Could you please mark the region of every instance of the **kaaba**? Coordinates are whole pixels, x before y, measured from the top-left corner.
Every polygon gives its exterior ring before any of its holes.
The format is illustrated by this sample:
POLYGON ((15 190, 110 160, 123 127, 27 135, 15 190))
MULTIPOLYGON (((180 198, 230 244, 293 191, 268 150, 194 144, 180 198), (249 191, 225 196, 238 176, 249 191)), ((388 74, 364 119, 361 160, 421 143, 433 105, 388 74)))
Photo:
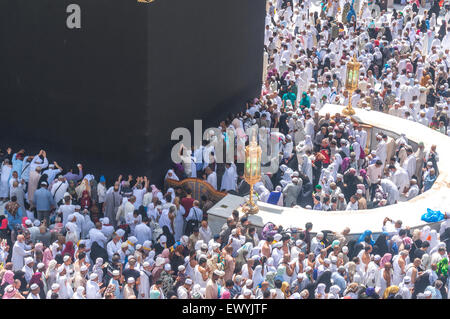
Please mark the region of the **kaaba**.
POLYGON ((218 125, 218 120, 226 114, 243 108, 246 100, 258 96, 261 89, 265 11, 265 0, 45 0, 1 0, 0 5, 0 83, 2 118, 0 129, 0 148, 11 146, 15 152, 23 147, 29 155, 45 148, 51 161, 56 160, 64 169, 82 162, 87 171, 115 178, 119 174, 143 174, 160 181, 170 163, 171 133, 177 126, 192 129, 195 118, 203 120, 204 129, 218 125))

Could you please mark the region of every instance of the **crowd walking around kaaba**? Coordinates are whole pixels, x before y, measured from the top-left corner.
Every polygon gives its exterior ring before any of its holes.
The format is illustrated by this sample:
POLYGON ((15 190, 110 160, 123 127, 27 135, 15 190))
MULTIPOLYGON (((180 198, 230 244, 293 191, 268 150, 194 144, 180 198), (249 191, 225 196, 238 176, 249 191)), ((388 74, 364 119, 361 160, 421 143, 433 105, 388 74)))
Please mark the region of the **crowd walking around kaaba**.
MULTIPOLYGON (((145 176, 120 176, 111 181, 79 164, 69 168, 60 166, 44 149, 34 155, 11 145, 1 153, 0 190, 1 211, 0 220, 0 298, 5 299, 447 299, 449 295, 448 256, 450 241, 450 223, 446 212, 440 225, 413 229, 387 216, 381 225, 373 225, 383 232, 368 230, 357 236, 351 234, 351 219, 347 228, 324 232, 307 221, 297 229, 284 229, 274 221, 259 229, 251 225, 247 217, 235 210, 217 234, 208 225, 208 211, 215 203, 205 195, 196 199, 190 187, 171 187, 170 182, 193 178, 202 179, 216 190, 243 196, 249 195, 250 185, 244 180, 244 163, 216 161, 214 145, 205 141, 200 147, 180 147, 181 164, 172 163, 161 184, 145 176)), ((380 130, 371 144, 366 127, 341 113, 318 115, 325 103, 347 105, 350 97, 345 85, 346 65, 353 58, 361 63, 358 88, 351 95, 351 107, 385 113, 418 123, 450 136, 449 119, 450 13, 444 1, 416 1, 395 3, 388 1, 331 0, 319 2, 308 0, 275 0, 267 2, 264 45, 264 78, 260 96, 246 102, 241 112, 229 115, 218 124, 225 149, 230 141, 229 130, 233 130, 234 145, 245 145, 249 141, 248 128, 262 129, 262 139, 275 142, 279 147, 277 172, 264 174, 254 188, 258 201, 280 206, 325 211, 363 210, 398 204, 430 191, 439 175, 439 148, 408 140, 405 134, 394 136, 380 130)))

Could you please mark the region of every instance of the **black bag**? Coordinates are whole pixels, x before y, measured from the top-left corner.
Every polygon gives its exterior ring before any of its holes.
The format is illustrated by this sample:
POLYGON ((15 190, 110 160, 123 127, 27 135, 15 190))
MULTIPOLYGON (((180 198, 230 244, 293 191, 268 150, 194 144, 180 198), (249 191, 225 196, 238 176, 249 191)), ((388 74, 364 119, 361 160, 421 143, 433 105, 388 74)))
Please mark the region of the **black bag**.
POLYGON ((193 233, 193 230, 199 227, 199 223, 197 211, 195 207, 192 208, 194 209, 196 218, 188 221, 186 227, 186 235, 189 236, 193 233))

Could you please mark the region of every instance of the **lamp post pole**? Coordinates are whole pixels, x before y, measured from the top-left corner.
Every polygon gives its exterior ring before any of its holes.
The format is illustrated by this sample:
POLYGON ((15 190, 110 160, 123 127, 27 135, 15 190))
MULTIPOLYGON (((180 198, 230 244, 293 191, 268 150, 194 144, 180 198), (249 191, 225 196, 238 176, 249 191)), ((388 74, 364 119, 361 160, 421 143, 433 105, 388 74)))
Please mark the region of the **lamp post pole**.
POLYGON ((359 70, 361 65, 356 59, 354 55, 352 59, 352 60, 347 63, 347 70, 345 87, 347 91, 348 93, 349 91, 349 100, 348 104, 342 111, 343 114, 347 116, 355 115, 355 111, 352 107, 351 102, 353 92, 358 88, 359 74, 359 70))
POLYGON ((254 135, 251 141, 245 150, 245 161, 244 178, 246 182, 250 185, 250 189, 249 200, 245 204, 241 210, 246 214, 255 214, 260 210, 253 200, 253 187, 256 183, 260 181, 261 177, 261 147, 257 144, 256 139, 256 135, 254 135))

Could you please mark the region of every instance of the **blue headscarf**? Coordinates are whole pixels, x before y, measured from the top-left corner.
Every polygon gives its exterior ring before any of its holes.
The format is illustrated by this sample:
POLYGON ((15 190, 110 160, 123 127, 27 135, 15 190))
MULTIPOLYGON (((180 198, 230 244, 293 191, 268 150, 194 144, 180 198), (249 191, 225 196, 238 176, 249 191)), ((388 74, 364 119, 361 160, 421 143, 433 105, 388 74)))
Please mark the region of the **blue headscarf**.
POLYGON ((351 7, 347 15, 347 17, 346 17, 348 22, 351 22, 352 15, 353 17, 354 15, 356 20, 356 14, 354 8, 354 0, 353 0, 351 6, 351 7))
POLYGON ((364 242, 366 237, 369 236, 370 236, 370 245, 374 246, 375 242, 372 237, 372 231, 368 230, 365 230, 367 231, 363 231, 365 232, 361 234, 357 242, 357 243, 364 242))
POLYGON ((105 182, 106 182, 106 180, 104 176, 102 175, 100 178, 100 183, 105 182))

